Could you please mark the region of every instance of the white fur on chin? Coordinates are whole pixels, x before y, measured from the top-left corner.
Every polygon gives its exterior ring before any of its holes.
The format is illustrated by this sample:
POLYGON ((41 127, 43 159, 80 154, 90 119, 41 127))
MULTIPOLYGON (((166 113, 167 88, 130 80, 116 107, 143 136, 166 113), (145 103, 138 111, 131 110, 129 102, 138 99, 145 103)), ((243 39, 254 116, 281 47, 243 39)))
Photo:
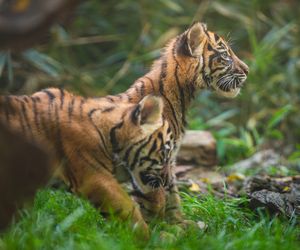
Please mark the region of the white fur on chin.
POLYGON ((234 89, 233 89, 228 92, 223 91, 219 89, 216 89, 217 94, 218 94, 224 97, 229 98, 235 98, 240 92, 240 88, 236 88, 234 89))

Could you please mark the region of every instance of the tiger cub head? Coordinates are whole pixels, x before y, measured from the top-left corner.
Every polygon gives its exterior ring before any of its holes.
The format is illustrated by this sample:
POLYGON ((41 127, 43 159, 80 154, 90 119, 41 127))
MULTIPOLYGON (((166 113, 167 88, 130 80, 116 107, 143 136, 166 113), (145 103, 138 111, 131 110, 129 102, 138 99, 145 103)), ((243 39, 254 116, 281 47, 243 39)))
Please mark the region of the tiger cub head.
POLYGON ((173 160, 172 154, 174 147, 174 143, 171 129, 167 120, 163 118, 163 102, 161 97, 151 95, 147 95, 136 105, 130 108, 123 120, 122 126, 116 134, 116 138, 120 138, 119 141, 120 149, 116 155, 124 170, 129 170, 135 188, 143 193, 148 193, 162 185, 167 185, 167 183, 171 177, 169 169, 173 160))
POLYGON ((241 88, 247 77, 249 69, 247 65, 237 57, 227 42, 220 36, 215 33, 208 30, 205 24, 198 22, 196 22, 187 30, 176 38, 174 46, 173 55, 178 62, 185 62, 179 66, 184 67, 185 74, 189 75, 190 81, 198 87, 211 89, 215 91, 219 94, 226 97, 233 97, 237 96, 241 88))
POLYGON ((136 104, 125 104, 125 108, 122 105, 118 108, 123 112, 118 112, 118 115, 122 117, 116 119, 111 115, 108 119, 114 119, 120 121, 114 125, 110 131, 110 135, 112 143, 113 152, 117 153, 118 157, 123 159, 126 163, 133 153, 130 149, 134 148, 134 145, 138 145, 143 143, 159 128, 163 125, 163 119, 162 115, 163 111, 163 102, 161 98, 157 96, 151 95, 146 95, 140 102, 136 104))

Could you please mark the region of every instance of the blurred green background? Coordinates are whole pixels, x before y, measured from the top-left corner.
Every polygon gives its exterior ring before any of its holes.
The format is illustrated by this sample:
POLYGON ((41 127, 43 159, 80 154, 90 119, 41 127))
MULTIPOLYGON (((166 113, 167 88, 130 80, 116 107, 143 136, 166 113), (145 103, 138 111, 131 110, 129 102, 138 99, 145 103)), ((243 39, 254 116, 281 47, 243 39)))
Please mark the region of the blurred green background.
POLYGON ((48 43, 17 53, 2 51, 0 55, 0 89, 2 93, 27 94, 48 86, 60 86, 86 96, 95 96, 124 91, 139 77, 147 72, 152 62, 159 56, 160 50, 169 39, 184 31, 196 19, 208 24, 209 30, 217 32, 227 38, 234 50, 250 67, 250 74, 241 94, 235 99, 225 99, 206 91, 200 92, 189 113, 189 129, 207 129, 213 132, 218 140, 218 152, 221 165, 227 165, 251 155, 258 150, 271 147, 276 149, 290 161, 300 163, 300 0, 294 0, 245 0, 241 1, 235 0, 202 1, 190 0, 161 0, 153 1, 115 0, 107 1, 89 0, 81 4, 74 14, 74 18, 69 26, 56 26, 52 27, 48 43))

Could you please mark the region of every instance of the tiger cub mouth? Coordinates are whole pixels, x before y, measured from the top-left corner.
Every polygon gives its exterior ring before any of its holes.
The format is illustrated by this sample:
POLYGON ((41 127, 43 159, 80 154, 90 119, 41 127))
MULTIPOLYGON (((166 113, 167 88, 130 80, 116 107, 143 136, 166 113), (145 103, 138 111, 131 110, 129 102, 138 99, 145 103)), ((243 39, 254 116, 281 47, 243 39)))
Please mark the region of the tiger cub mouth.
POLYGON ((217 80, 215 84, 212 84, 213 89, 220 95, 226 97, 233 98, 237 96, 240 92, 241 89, 243 85, 246 80, 247 76, 244 74, 239 74, 229 75, 230 74, 222 76, 220 79, 217 80))

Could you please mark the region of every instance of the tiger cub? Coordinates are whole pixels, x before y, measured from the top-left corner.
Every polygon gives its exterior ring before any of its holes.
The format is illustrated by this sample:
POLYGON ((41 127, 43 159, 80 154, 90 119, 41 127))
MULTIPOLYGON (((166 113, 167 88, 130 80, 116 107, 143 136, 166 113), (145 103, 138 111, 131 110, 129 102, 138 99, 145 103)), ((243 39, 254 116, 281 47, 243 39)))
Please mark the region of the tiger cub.
POLYGON ((0 120, 7 125, 14 131, 23 135, 29 140, 55 152, 57 162, 62 165, 60 175, 70 186, 72 191, 83 195, 89 199, 95 206, 100 208, 103 213, 113 211, 122 219, 131 218, 133 223, 139 230, 144 237, 148 237, 148 228, 137 205, 119 184, 129 180, 133 182, 139 196, 145 202, 151 200, 147 208, 157 214, 162 210, 161 206, 164 202, 164 190, 159 188, 160 182, 154 178, 162 178, 161 170, 139 168, 138 164, 146 159, 149 163, 159 161, 151 155, 156 153, 155 148, 162 147, 167 139, 168 130, 168 123, 162 119, 163 103, 161 98, 150 95, 145 97, 135 104, 108 102, 106 98, 89 98, 85 99, 60 89, 46 89, 29 96, 0 96, 0 120), (159 127, 165 134, 157 136, 155 132, 159 127), (152 187, 158 188, 154 193, 152 187), (146 177, 147 182, 144 186, 146 177))
MULTIPOLYGON (((180 200, 174 174, 175 159, 187 125, 186 116, 191 102, 195 99, 196 93, 203 89, 209 89, 224 97, 232 98, 237 96, 246 80, 249 69, 247 65, 237 57, 229 45, 222 37, 215 33, 208 30, 206 25, 197 21, 191 27, 181 34, 169 41, 160 57, 154 62, 150 71, 140 78, 136 80, 128 90, 115 96, 107 96, 106 101, 114 103, 137 103, 150 93, 161 97, 164 104, 163 119, 168 122, 168 127, 167 131, 160 127, 154 134, 159 138, 165 135, 166 131, 170 133, 168 143, 165 143, 164 148, 158 148, 155 144, 149 154, 155 152, 160 155, 162 160, 156 162, 150 161, 146 158, 140 161, 138 165, 142 168, 147 169, 147 165, 152 164, 150 169, 161 169, 161 171, 167 173, 159 187, 164 189, 165 199, 155 199, 164 202, 158 207, 163 207, 165 217, 169 222, 183 225, 191 223, 184 220, 180 207, 180 200), (166 154, 168 157, 164 160, 162 159, 166 154)), ((152 179, 147 174, 143 176, 141 171, 141 180, 143 184, 150 183, 152 179)), ((161 196, 161 192, 157 192, 157 196, 161 196)))

